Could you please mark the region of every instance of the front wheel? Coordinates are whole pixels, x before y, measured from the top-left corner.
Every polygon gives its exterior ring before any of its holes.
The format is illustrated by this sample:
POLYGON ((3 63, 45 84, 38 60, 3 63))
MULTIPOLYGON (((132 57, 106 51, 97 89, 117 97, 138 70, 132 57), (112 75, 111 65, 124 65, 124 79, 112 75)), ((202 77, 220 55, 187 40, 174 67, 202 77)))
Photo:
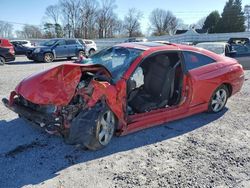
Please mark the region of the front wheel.
POLYGON ((116 124, 116 119, 114 114, 110 109, 106 107, 101 107, 103 106, 99 104, 90 110, 84 111, 79 114, 73 121, 70 130, 69 135, 66 141, 71 144, 81 144, 91 150, 98 150, 103 148, 109 144, 113 136, 115 130, 116 124))
POLYGON ((44 61, 45 63, 49 63, 53 62, 54 58, 54 55, 51 53, 45 53, 44 56, 44 61))
POLYGON ((220 86, 220 87, 216 89, 211 98, 209 103, 208 112, 217 113, 221 111, 222 111, 226 104, 229 96, 229 92, 227 87, 224 85, 220 86))

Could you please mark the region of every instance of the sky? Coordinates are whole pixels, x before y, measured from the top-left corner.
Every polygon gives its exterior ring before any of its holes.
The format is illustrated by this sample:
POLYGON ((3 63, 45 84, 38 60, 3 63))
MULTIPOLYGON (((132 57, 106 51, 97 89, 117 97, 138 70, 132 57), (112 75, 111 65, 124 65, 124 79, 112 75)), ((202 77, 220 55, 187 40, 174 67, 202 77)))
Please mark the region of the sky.
MULTIPOLYGON (((212 10, 217 10, 221 13, 227 0, 116 0, 117 7, 115 11, 117 13, 118 17, 122 19, 127 13, 129 8, 135 8, 139 10, 143 13, 143 18, 141 21, 142 27, 142 31, 146 34, 149 26, 148 19, 151 12, 154 8, 159 8, 172 11, 174 15, 183 20, 185 24, 190 24, 195 23, 202 18, 207 16, 212 10)), ((44 19, 44 15, 46 7, 50 5, 58 3, 59 0, 0 0, 0 21, 7 21, 17 23, 23 23, 27 24, 40 25, 44 19)), ((24 26, 20 24, 14 24, 14 29, 20 29, 24 26)), ((250 4, 250 0, 242 0, 242 5, 250 4)))

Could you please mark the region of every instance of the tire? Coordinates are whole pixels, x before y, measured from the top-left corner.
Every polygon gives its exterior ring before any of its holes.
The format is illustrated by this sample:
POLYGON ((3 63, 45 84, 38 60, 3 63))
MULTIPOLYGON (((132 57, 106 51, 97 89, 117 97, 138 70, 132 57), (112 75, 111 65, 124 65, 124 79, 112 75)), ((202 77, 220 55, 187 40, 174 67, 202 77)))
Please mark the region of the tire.
POLYGON ((54 58, 54 55, 53 54, 49 52, 50 53, 46 53, 45 52, 44 57, 43 59, 45 63, 49 63, 53 62, 54 58))
POLYGON ((65 141, 69 144, 80 144, 86 147, 91 150, 98 150, 103 148, 109 144, 113 136, 115 130, 116 124, 116 119, 114 114, 109 108, 105 107, 104 107, 100 104, 98 104, 90 110, 86 110, 81 112, 80 113, 73 121, 70 128, 69 134, 65 141), (108 119, 109 116, 109 121, 108 119))
POLYGON ((5 62, 5 58, 1 57, 0 58, 0 65, 4 65, 6 61, 5 62))
POLYGON ((95 53, 95 50, 94 49, 90 49, 89 52, 89 56, 95 53))
POLYGON ((84 51, 79 51, 77 57, 79 59, 84 56, 85 56, 85 55, 84 51))
POLYGON ((216 89, 211 97, 210 102, 209 100, 208 112, 213 113, 217 113, 223 110, 227 102, 229 96, 229 92, 228 88, 224 85, 222 85, 216 89))

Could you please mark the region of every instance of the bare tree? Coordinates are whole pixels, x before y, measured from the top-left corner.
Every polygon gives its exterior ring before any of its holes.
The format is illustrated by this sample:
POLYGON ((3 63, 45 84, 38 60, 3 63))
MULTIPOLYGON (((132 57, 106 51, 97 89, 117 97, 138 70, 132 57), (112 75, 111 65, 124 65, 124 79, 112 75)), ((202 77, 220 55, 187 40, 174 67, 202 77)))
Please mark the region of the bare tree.
POLYGON ((138 10, 134 8, 130 9, 129 9, 128 13, 124 18, 124 27, 127 32, 129 37, 135 37, 139 35, 141 35, 141 28, 140 21, 143 16, 143 14, 138 10))
POLYGON ((116 5, 114 0, 102 0, 101 2, 101 6, 99 10, 98 11, 97 26, 99 38, 104 38, 111 37, 107 34, 110 32, 108 32, 110 25, 116 17, 115 13, 114 12, 115 7, 116 9, 116 5))
POLYGON ((173 34, 176 30, 179 24, 179 19, 178 19, 174 16, 172 12, 163 10, 164 9, 159 9, 157 8, 151 12, 150 19, 151 26, 153 30, 153 34, 156 35, 173 34))
POLYGON ((196 24, 193 24, 194 28, 197 29, 202 29, 206 20, 206 17, 203 17, 205 18, 200 18, 202 19, 198 20, 196 24))
POLYGON ((24 26, 22 31, 16 34, 22 35, 22 38, 29 38, 27 39, 36 38, 42 38, 43 36, 41 29, 37 26, 31 25, 26 25, 24 26))
POLYGON ((166 34, 165 27, 164 29, 165 25, 165 21, 167 14, 165 10, 159 9, 158 8, 154 10, 151 12, 150 19, 149 17, 151 24, 151 28, 152 26, 155 35, 162 35, 166 34))
POLYGON ((60 5, 63 13, 64 21, 66 26, 70 25, 70 27, 68 27, 68 37, 76 37, 77 33, 77 29, 79 22, 80 18, 80 0, 60 0, 60 5))
POLYGON ((81 3, 80 13, 80 17, 81 23, 80 24, 81 34, 83 38, 88 38, 93 37, 93 33, 96 19, 98 13, 97 12, 98 6, 99 6, 97 1, 95 0, 82 0, 81 3))
POLYGON ((60 7, 57 5, 51 5, 47 7, 45 13, 45 14, 54 24, 58 24, 59 23, 60 11, 60 7))
POLYGON ((13 27, 13 25, 9 23, 1 21, 0 22, 0 37, 7 38, 8 38, 12 37, 13 27))

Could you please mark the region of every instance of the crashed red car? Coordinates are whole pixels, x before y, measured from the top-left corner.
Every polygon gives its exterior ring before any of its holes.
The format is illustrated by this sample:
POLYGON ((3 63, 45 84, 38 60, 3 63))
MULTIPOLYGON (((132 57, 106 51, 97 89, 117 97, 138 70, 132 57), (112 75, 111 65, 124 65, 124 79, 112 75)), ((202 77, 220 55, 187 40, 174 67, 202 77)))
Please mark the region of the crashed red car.
POLYGON ((221 56, 203 49, 199 49, 194 47, 168 43, 164 44, 148 42, 144 43, 132 43, 120 44, 108 49, 103 50, 87 59, 85 59, 78 63, 60 65, 24 79, 10 95, 9 99, 3 99, 4 105, 22 117, 45 128, 48 132, 61 134, 69 144, 82 144, 92 150, 101 149, 109 143, 114 133, 118 135, 123 135, 205 111, 217 113, 221 111, 225 106, 228 98, 240 90, 244 81, 244 72, 241 65, 235 60, 230 58, 221 56))

